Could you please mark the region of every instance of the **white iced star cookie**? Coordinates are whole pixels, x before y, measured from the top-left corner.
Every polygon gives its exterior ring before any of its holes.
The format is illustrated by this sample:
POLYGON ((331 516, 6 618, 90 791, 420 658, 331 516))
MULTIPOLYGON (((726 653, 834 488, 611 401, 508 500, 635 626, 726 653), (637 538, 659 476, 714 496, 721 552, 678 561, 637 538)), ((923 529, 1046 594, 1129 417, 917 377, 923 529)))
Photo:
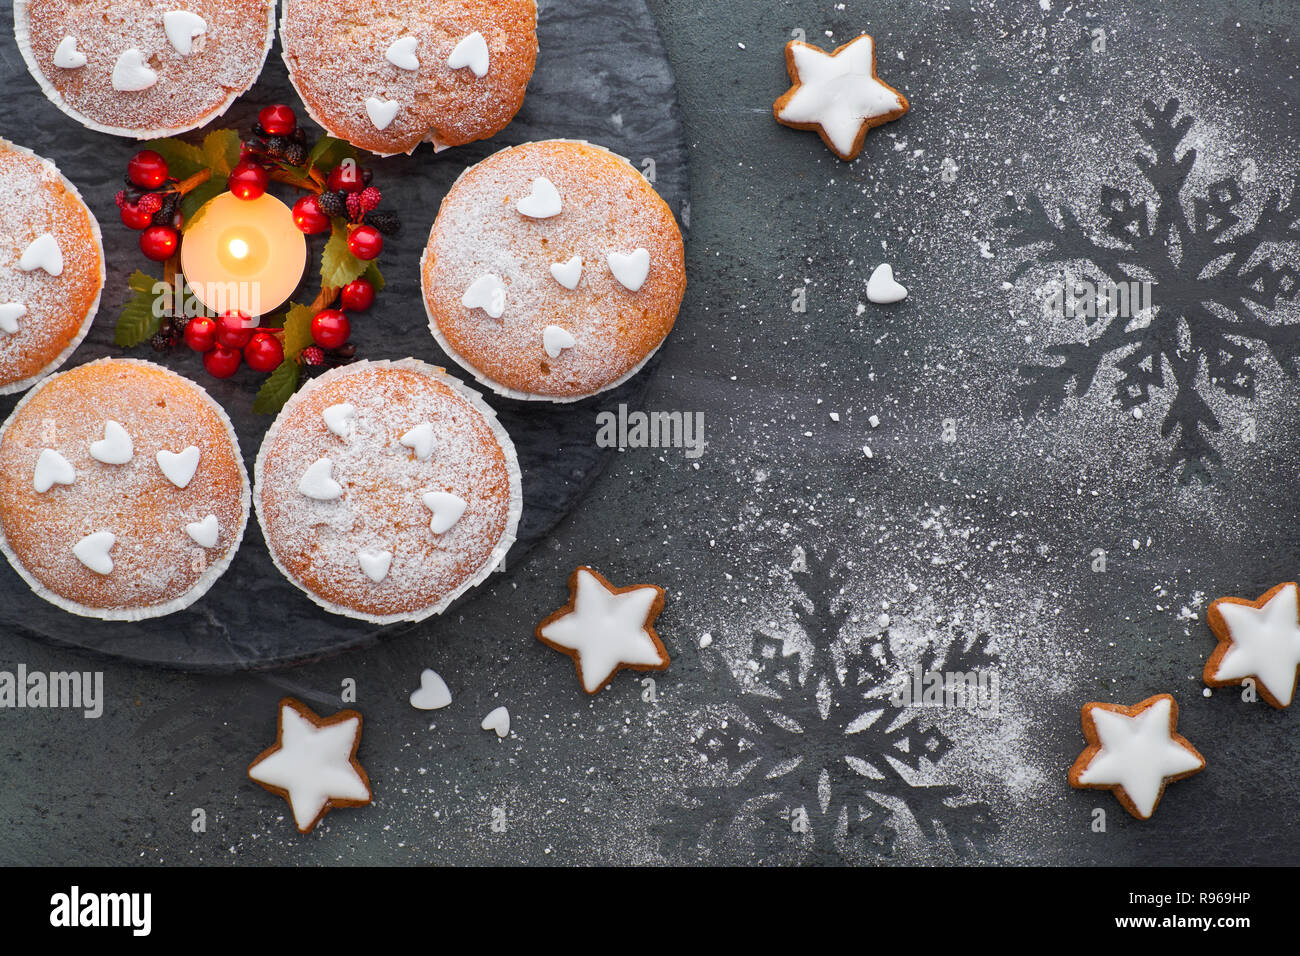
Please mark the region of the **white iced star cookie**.
POLYGON ((368 776, 355 757, 362 727, 362 716, 354 710, 344 710, 328 718, 321 718, 297 700, 285 697, 279 703, 277 742, 257 757, 248 768, 249 777, 270 791, 283 797, 289 802, 297 828, 303 834, 309 833, 329 810, 338 807, 355 807, 370 804, 372 797, 368 776))
POLYGON ((634 585, 618 589, 592 568, 580 565, 569 578, 570 602, 541 622, 536 629, 536 636, 543 643, 573 658, 583 689, 589 694, 596 694, 608 684, 618 670, 625 668, 642 671, 666 669, 671 661, 652 624, 664 606, 664 589, 654 585, 634 585))
POLYGON ((1093 702, 1085 704, 1082 710, 1083 731, 1089 745, 1069 769, 1068 778, 1072 787, 1084 789, 1110 789, 1123 806, 1136 818, 1146 820, 1152 816, 1168 783, 1185 778, 1205 768, 1206 760, 1187 740, 1176 732, 1178 708, 1172 696, 1162 693, 1132 706, 1093 702))
POLYGON ((787 67, 793 86, 774 103, 773 110, 777 122, 792 128, 817 131, 829 149, 845 161, 853 160, 861 150, 867 133, 871 128, 899 118, 909 110, 909 104, 904 96, 878 78, 873 37, 864 34, 829 53, 808 43, 792 41, 786 45, 787 67))
POLYGON ((1288 707, 1294 698, 1300 661, 1300 609, 1295 582, 1286 582, 1271 589, 1254 602, 1228 596, 1212 601, 1206 618, 1219 643, 1205 665, 1203 679, 1210 686, 1221 687, 1239 684, 1246 678, 1252 678, 1261 697, 1276 709, 1288 707))

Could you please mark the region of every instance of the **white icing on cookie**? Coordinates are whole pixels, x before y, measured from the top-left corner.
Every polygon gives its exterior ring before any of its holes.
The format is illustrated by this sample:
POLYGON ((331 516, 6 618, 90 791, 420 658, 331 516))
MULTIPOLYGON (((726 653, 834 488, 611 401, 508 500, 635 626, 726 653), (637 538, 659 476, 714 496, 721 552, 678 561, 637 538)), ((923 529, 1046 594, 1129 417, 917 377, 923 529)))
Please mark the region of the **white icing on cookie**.
POLYGON ((371 96, 366 99, 366 110, 369 118, 377 130, 385 130, 392 124, 400 108, 399 101, 385 100, 377 96, 371 96))
POLYGON ((299 491, 305 496, 316 500, 325 501, 336 500, 342 496, 343 488, 332 476, 333 462, 328 458, 321 458, 312 464, 304 473, 299 483, 299 491))
POLYGON ((414 708, 424 710, 434 710, 449 706, 452 702, 452 696, 445 682, 436 671, 427 668, 422 671, 420 687, 410 695, 410 703, 414 708))
POLYGON ((349 403, 341 403, 330 406, 323 410, 322 416, 327 428, 336 436, 346 441, 350 439, 355 429, 355 425, 357 412, 355 406, 349 403))
POLYGON ((505 738, 510 732, 510 716, 506 707, 500 706, 490 712, 483 720, 481 724, 482 730, 495 732, 499 738, 505 738))
POLYGON ((422 495, 422 500, 425 505, 433 514, 430 525, 433 534, 440 534, 444 533, 457 523, 460 519, 467 507, 467 502, 458 496, 447 492, 429 492, 422 495))
POLYGON ((468 309, 480 308, 493 318, 500 318, 505 311, 506 289, 499 276, 490 273, 477 277, 462 296, 462 305, 468 309))
POLYGON ((433 452, 435 444, 435 434, 432 423, 425 422, 412 428, 402 435, 399 441, 402 445, 412 449, 417 459, 424 461, 429 459, 433 452))
POLYGON ((33 487, 37 493, 45 493, 55 484, 72 485, 76 479, 76 473, 74 467, 61 453, 45 447, 40 453, 34 470, 33 487))
POLYGON ((876 304, 888 304, 900 301, 907 296, 908 290, 895 280, 891 265, 887 263, 881 263, 872 273, 867 284, 866 292, 868 300, 876 304))
POLYGON ((0 304, 0 331, 10 335, 18 333, 19 328, 19 320, 26 316, 28 310, 23 303, 14 302, 0 304))
POLYGON ((163 14, 164 30, 172 47, 183 56, 189 56, 195 49, 195 39, 205 34, 207 25, 203 17, 190 11, 170 11, 163 14))
POLYGON ((413 36, 406 36, 393 41, 386 50, 385 57, 389 63, 402 70, 415 71, 419 69, 420 62, 416 54, 418 43, 418 38, 413 36))
POLYGON ((547 641, 576 652, 579 660, 584 689, 591 693, 603 685, 621 665, 662 666, 666 661, 645 626, 651 609, 660 594, 656 588, 640 587, 624 593, 613 593, 588 571, 583 569, 579 571, 573 610, 544 626, 540 633, 547 641))
POLYGON ((357 555, 359 565, 364 574, 372 581, 376 583, 382 582, 387 576, 392 563, 393 555, 391 551, 372 548, 366 548, 359 551, 357 555))
POLYGON ((50 233, 44 233, 32 241, 27 247, 20 258, 19 267, 23 272, 30 272, 41 268, 51 276, 59 276, 63 273, 64 263, 61 249, 56 238, 50 233))
POLYGON ((1220 661, 1214 679, 1228 682, 1254 676, 1282 706, 1289 706, 1293 698, 1300 658, 1300 628, 1296 585, 1289 584, 1280 589, 1261 609, 1224 601, 1216 604, 1233 642, 1220 661))
POLYGON ((158 79, 157 73, 149 67, 141 51, 136 48, 131 48, 120 54, 113 69, 111 82, 114 89, 121 92, 138 92, 146 90, 154 86, 158 79))
POLYGON ((113 570, 114 564, 109 552, 116 542, 115 535, 110 532, 101 531, 92 533, 79 540, 73 548, 73 554, 85 567, 100 575, 109 575, 113 570))
POLYGON ((530 194, 519 200, 516 206, 518 212, 528 218, 543 219, 558 215, 562 210, 562 198, 554 185, 547 177, 541 176, 533 180, 530 194))
POLYGON ((904 109, 904 102, 897 93, 880 82, 873 74, 873 40, 864 34, 833 55, 809 45, 796 43, 791 47, 800 85, 780 111, 779 118, 786 123, 814 124, 821 128, 839 155, 850 155, 865 121, 904 109))
POLYGON ((1092 785, 1120 785, 1144 819, 1151 815, 1166 778, 1203 767, 1203 760, 1171 738, 1171 701, 1165 697, 1133 717, 1095 706, 1089 711, 1102 746, 1078 777, 1080 783, 1092 785))
POLYGON ((642 287, 648 275, 650 260, 647 248, 641 247, 628 254, 615 251, 607 253, 607 263, 615 279, 629 291, 636 292, 642 287))
POLYGON ((577 341, 569 331, 561 327, 549 324, 543 331, 543 345, 547 355, 553 358, 558 357, 563 350, 574 347, 577 341))
POLYGON ((462 38, 453 49, 446 62, 451 69, 458 69, 469 67, 476 77, 482 78, 488 73, 490 60, 486 41, 482 34, 476 31, 462 38))
POLYGON ((200 458, 200 449, 192 444, 177 454, 166 450, 159 450, 156 457, 159 467, 170 482, 177 487, 183 489, 188 485, 193 478, 198 466, 200 458))
POLYGON ((58 45, 53 56, 53 62, 56 67, 63 69, 77 69, 85 66, 88 61, 86 56, 77 49, 77 39, 72 36, 65 36, 58 45))
POLYGON ((576 254, 566 261, 561 263, 552 263, 549 268, 552 275, 556 281, 566 288, 572 290, 576 289, 581 277, 583 269, 583 261, 580 255, 576 254))
POLYGON ((218 544, 220 531, 218 518, 213 514, 209 514, 199 522, 192 522, 185 525, 186 533, 194 542, 204 548, 213 548, 218 544))
POLYGON ((128 463, 133 457, 133 441, 122 425, 112 420, 105 420, 104 438, 90 443, 90 456, 105 464, 120 465, 128 463))

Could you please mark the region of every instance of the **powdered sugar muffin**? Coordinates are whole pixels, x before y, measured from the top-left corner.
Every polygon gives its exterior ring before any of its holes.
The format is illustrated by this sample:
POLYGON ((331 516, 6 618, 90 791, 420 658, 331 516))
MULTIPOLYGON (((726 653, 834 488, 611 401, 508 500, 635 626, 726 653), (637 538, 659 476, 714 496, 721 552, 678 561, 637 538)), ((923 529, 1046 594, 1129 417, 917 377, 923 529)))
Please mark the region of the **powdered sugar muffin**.
POLYGON ((673 327, 686 285, 682 236, 670 209, 633 165, 606 149, 583 142, 552 140, 525 144, 497 152, 462 174, 441 204, 422 261, 422 285, 432 333, 448 355, 498 393, 521 399, 576 400, 618 385, 640 369, 673 327))
POLYGON ((104 257, 99 224, 74 187, 52 163, 6 141, 0 139, 0 394, 22 390, 63 363, 85 336, 96 313, 105 279, 104 257))
POLYGON ((221 114, 257 80, 274 36, 274 0, 115 0, 111 3, 70 0, 14 0, 15 36, 29 69, 47 96, 61 109, 85 125, 99 131, 142 139, 172 135, 203 125, 221 114))
POLYGON ((284 0, 281 27, 282 52, 292 81, 312 117, 332 134, 380 155, 410 152, 426 139, 440 149, 490 137, 507 125, 521 106, 538 55, 535 0, 284 0))
POLYGON ((110 620, 136 620, 180 611, 203 595, 228 566, 240 544, 249 513, 249 485, 236 437, 227 416, 200 386, 160 366, 138 360, 102 359, 48 378, 24 397, 0 431, 0 545, 9 561, 39 596, 73 613, 110 620))
POLYGON ((359 362, 337 368, 310 382, 288 402, 266 435, 255 469, 255 506, 271 555, 282 572, 318 604, 332 612, 378 623, 420 620, 445 609, 451 601, 495 570, 514 540, 522 505, 520 474, 512 442, 481 397, 437 368, 408 358, 397 362, 359 362))

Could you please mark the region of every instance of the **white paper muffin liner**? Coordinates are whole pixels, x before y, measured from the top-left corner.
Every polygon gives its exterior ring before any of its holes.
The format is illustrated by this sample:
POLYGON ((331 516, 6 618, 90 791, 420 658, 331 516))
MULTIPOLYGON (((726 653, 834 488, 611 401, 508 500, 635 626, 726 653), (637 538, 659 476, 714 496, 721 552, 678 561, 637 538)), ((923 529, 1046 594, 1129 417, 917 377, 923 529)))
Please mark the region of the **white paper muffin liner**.
POLYGON ((88 217, 99 257, 100 266, 99 291, 89 308, 77 333, 62 352, 33 376, 7 385, 0 385, 0 395, 12 394, 27 389, 63 365, 84 340, 97 314, 106 282, 106 259, 103 246, 102 233, 96 217, 74 184, 60 172, 53 162, 29 150, 0 137, 0 147, 5 147, 34 158, 60 176, 65 187, 84 207, 88 217))
MULTIPOLYGON (((617 379, 593 391, 571 396, 554 396, 527 392, 510 388, 493 379, 454 349, 441 330, 429 306, 424 286, 425 266, 429 251, 429 241, 420 258, 421 294, 431 334, 444 353, 482 385, 500 396, 523 401, 547 401, 557 404, 569 404, 587 399, 621 386, 639 373, 668 339, 668 334, 634 366, 617 379)), ((555 138, 545 142, 563 142, 581 144, 607 153, 636 168, 627 158, 601 145, 578 139, 555 138)), ((476 164, 462 171, 445 195, 449 195, 462 178, 480 165, 476 164)), ((494 153, 480 162, 486 161, 525 144, 517 144, 494 153)), ((438 220, 436 216, 429 233, 431 239, 438 220)))
MULTIPOLYGON (((104 363, 127 363, 165 371, 179 378, 199 393, 200 397, 219 417, 233 446, 233 454, 241 475, 240 524, 231 544, 224 556, 211 563, 190 589, 167 603, 140 608, 95 608, 76 602, 52 591, 30 574, 13 550, 0 525, 0 549, 10 564, 37 596, 73 614, 108 621, 136 621, 169 615, 186 608, 202 597, 225 572, 239 550, 247 525, 251 508, 251 491, 238 440, 232 423, 222 406, 213 399, 201 385, 158 364, 139 359, 119 358, 101 358, 82 367, 104 363)), ((25 395, 0 429, 0 443, 11 423, 31 399, 41 391, 42 384, 25 395)), ((56 380, 50 377, 45 384, 56 380)))
POLYGON ((273 562, 282 575, 317 605, 331 613, 381 625, 419 622, 442 612, 460 596, 483 582, 500 566, 515 540, 523 508, 522 476, 513 442, 493 410, 478 392, 446 373, 444 369, 413 358, 395 360, 364 360, 337 367, 308 382, 290 398, 266 433, 254 466, 254 506, 265 536, 265 525, 260 491, 263 485, 265 458, 281 425, 298 402, 323 383, 355 373, 367 367, 406 368, 428 376, 446 385, 482 416, 503 452, 509 479, 509 495, 506 525, 492 553, 480 568, 435 604, 419 610, 388 615, 376 615, 340 605, 323 598, 305 586, 282 564, 269 538, 266 543, 273 562))
POLYGON ((233 90, 216 110, 185 126, 144 130, 109 126, 91 119, 72 107, 40 69, 30 47, 30 26, 28 12, 28 0, 14 0, 13 9, 15 39, 29 71, 47 98, 63 112, 89 129, 112 135, 140 140, 147 140, 175 136, 204 126, 225 114, 232 104, 259 80, 274 39, 276 27, 275 0, 265 0, 267 17, 267 31, 258 69, 247 86, 242 89, 233 90))

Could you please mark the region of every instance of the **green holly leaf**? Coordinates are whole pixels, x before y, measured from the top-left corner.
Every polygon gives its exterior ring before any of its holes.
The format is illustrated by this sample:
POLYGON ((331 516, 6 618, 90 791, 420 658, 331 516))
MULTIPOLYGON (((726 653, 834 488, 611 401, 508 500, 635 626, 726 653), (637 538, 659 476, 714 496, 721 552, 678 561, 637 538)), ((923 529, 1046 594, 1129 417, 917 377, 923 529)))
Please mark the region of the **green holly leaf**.
POLYGON ((296 359, 301 351, 313 343, 311 332, 311 321, 315 314, 310 307, 291 303, 284 319, 284 351, 287 358, 296 359))
POLYGON ((133 291, 139 293, 153 293, 154 287, 161 283, 161 280, 157 279, 138 270, 135 270, 128 279, 128 287, 133 291))
POLYGON ((228 173, 219 178, 215 176, 196 187, 183 198, 181 205, 181 211, 183 218, 182 233, 188 232, 202 217, 206 209, 206 204, 218 195, 226 191, 228 173))
POLYGON ((322 287, 327 288, 340 288, 365 273, 367 269, 367 264, 353 255, 347 246, 348 230, 344 220, 335 218, 333 222, 331 236, 322 252, 321 271, 322 287))
POLYGON ((286 358, 267 378, 259 389, 253 404, 254 412, 260 414, 275 414, 281 409, 297 389, 300 371, 298 363, 294 359, 286 358))
POLYGON ((331 170, 340 163, 347 159, 357 160, 357 150, 349 143, 343 140, 328 136, 322 136, 313 147, 308 156, 306 167, 309 170, 317 168, 331 170))
POLYGON ((198 147, 175 138, 167 138, 148 141, 142 144, 142 149, 152 150, 162 156, 167 163, 169 176, 176 179, 185 179, 207 167, 203 151, 198 147))
POLYGON ((209 133, 204 139, 201 149, 204 165, 213 171, 213 179, 226 180, 239 160, 242 148, 240 136, 236 131, 229 129, 221 129, 209 133))
POLYGON ((364 276, 373 286, 376 293, 382 291, 385 286, 385 280, 376 262, 372 259, 366 266, 364 276))
MULTIPOLYGON (((137 290, 137 294, 127 301, 117 321, 114 333, 114 344, 126 348, 134 347, 149 340, 159 329, 161 321, 161 309, 156 307, 159 298, 152 290, 152 279, 150 288, 144 291, 137 290)), ((137 276, 149 279, 141 273, 137 273, 130 278, 133 284, 137 276)))

